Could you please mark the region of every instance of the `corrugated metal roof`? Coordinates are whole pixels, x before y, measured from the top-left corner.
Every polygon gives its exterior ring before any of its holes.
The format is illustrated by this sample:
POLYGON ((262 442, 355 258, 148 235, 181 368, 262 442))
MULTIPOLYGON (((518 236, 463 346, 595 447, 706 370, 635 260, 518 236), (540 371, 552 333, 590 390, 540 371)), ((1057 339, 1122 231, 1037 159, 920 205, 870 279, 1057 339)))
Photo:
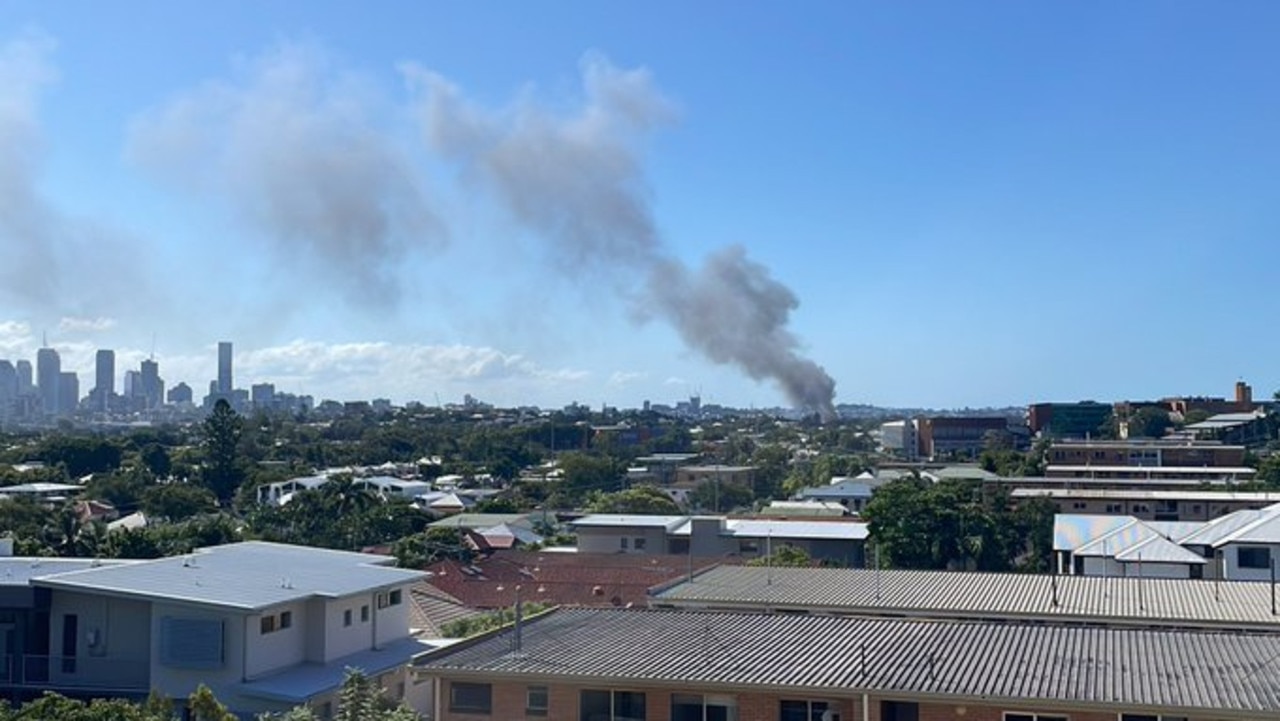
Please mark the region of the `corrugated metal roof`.
POLYGON ((1205 558, 1159 535, 1152 536, 1114 555, 1116 561, 1130 563, 1169 563, 1203 565, 1208 562, 1205 558))
POLYGON ((926 694, 999 701, 1072 703, 1194 711, 1208 710, 1255 714, 1280 712, 1280 636, 1163 630, 748 613, 725 613, 643 610, 565 609, 524 624, 520 652, 513 654, 510 630, 418 657, 416 667, 432 674, 471 673, 490 678, 501 675, 553 678, 580 684, 589 679, 645 685, 677 684, 689 690, 743 687, 763 689, 926 694))
POLYGON ((775 568, 720 566, 653 595, 651 604, 719 608, 803 609, 832 613, 908 615, 937 618, 975 618, 1061 620, 1110 625, 1158 625, 1207 628, 1240 627, 1280 631, 1280 617, 1272 616, 1269 583, 1150 578, 977 573, 934 571, 803 568, 775 568), (1058 603, 1054 605, 1056 583, 1058 603))
POLYGON ((674 527, 687 521, 688 516, 676 515, 603 514, 592 514, 573 521, 571 525, 578 527, 661 527, 669 530, 674 527))
POLYGON ((1055 551, 1073 551, 1095 540, 1113 532, 1135 521, 1131 516, 1073 514, 1056 514, 1054 525, 1054 543, 1053 547, 1055 551))
POLYGON ((217 606, 251 611, 318 596, 337 598, 414 581, 427 576, 423 572, 387 567, 394 560, 390 557, 255 541, 199 549, 194 554, 61 573, 33 579, 33 585, 72 590, 82 590, 133 597, 217 606))
POLYGON ((1196 489, 1178 490, 1156 489, 1066 488, 1016 488, 1010 492, 1011 498, 1044 497, 1051 498, 1111 500, 1165 500, 1195 502, 1236 502, 1274 504, 1280 502, 1280 492, 1260 491, 1245 492, 1239 491, 1210 491, 1196 489))
POLYGON ((1216 546, 1230 538, 1235 533, 1265 519, 1273 517, 1280 513, 1280 505, 1274 505, 1262 510, 1240 510, 1212 520, 1207 523, 1204 528, 1181 539, 1180 543, 1187 545, 1197 545, 1216 546))

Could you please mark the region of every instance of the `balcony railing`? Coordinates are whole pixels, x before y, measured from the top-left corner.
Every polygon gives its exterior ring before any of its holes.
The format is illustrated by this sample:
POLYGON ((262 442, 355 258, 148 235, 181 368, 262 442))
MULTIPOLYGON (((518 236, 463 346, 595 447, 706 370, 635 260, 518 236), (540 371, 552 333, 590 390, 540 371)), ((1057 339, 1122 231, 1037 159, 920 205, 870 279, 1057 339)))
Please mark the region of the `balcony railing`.
POLYGON ((0 658, 0 685, 11 687, 39 687, 53 689, 85 690, 96 689, 130 691, 146 691, 150 686, 150 665, 148 660, 105 656, 75 656, 25 655, 13 654, 0 658))

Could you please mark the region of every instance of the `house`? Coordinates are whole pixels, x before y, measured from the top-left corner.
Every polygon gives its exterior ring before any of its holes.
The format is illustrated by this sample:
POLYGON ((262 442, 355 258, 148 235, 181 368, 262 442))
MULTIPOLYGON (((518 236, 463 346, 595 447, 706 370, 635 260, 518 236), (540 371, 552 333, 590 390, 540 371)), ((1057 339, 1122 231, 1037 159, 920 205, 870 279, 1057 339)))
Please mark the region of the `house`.
POLYGON ((766 517, 783 518, 801 518, 808 517, 837 518, 850 515, 850 510, 840 503, 832 501, 802 500, 796 501, 778 501, 774 500, 761 510, 759 515, 766 517))
POLYGON ((924 719, 972 719, 976 721, 1144 721, 1175 718, 1254 719, 1280 717, 1279 673, 1269 663, 1280 655, 1280 635, 1169 628, 1131 628, 997 621, 968 621, 735 611, 569 608, 549 612, 416 658, 413 672, 435 688, 435 721, 503 721, 526 718, 595 721, 738 719, 742 721, 898 721, 924 719))
POLYGON ((853 520, 776 520, 699 516, 593 514, 574 521, 572 525, 577 534, 579 553, 633 553, 752 558, 767 555, 771 549, 788 545, 803 549, 815 560, 852 565, 862 565, 863 549, 868 534, 866 524, 853 520))
POLYGON ((4 613, 15 619, 13 642, 6 647, 4 690, 14 697, 50 689, 65 693, 141 697, 153 690, 170 698, 184 698, 203 682, 232 710, 243 716, 308 704, 324 716, 332 711, 346 668, 361 668, 394 698, 424 709, 430 701, 404 674, 407 661, 428 647, 410 635, 407 592, 423 573, 390 567, 386 557, 260 542, 248 542, 200 549, 186 556, 131 562, 54 562, 37 559, 1 559, 4 613))
POLYGON ((870 499, 874 492, 872 486, 858 479, 843 478, 828 485, 804 488, 794 496, 799 500, 833 502, 838 503, 850 511, 856 513, 861 512, 870 499))
POLYGON ((391 498, 400 498, 412 500, 421 494, 431 491, 431 484, 423 481, 406 480, 390 476, 380 475, 353 479, 352 484, 353 488, 370 490, 384 497, 391 498))

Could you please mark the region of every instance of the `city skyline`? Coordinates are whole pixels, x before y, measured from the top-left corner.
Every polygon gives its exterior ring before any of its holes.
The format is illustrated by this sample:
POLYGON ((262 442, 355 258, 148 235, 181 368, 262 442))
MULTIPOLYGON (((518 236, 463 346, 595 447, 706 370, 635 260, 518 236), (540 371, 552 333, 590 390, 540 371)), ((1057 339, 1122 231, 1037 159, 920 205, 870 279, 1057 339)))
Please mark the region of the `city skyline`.
POLYGON ((141 2, 113 14, 24 1, 0 8, 0 359, 35 359, 44 332, 88 393, 98 348, 114 348, 117 380, 154 353, 168 382, 186 381, 200 398, 216 375, 217 337, 237 342, 236 376, 319 398, 435 401, 472 395, 502 406, 632 406, 699 393, 707 403, 766 408, 824 396, 834 380, 836 403, 953 407, 1221 393, 1243 377, 1268 397, 1280 384, 1272 362, 1280 341, 1261 332, 1273 310, 1249 269, 1277 261, 1269 189, 1280 165, 1280 103, 1265 73, 1280 57, 1270 34, 1280 10, 1265 2, 1206 8, 1088 3, 1058 7, 814 3, 801 9, 678 5, 442 8, 394 3, 372 13, 354 4, 232 3, 192 11, 141 2))

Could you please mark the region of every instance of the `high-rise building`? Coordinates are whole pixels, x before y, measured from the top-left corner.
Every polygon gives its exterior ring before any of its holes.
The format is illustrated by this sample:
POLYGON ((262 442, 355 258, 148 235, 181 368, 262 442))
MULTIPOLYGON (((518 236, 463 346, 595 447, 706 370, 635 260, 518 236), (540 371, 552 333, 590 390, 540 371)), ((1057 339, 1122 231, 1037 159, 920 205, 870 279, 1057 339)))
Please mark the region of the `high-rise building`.
POLYGON ((232 342, 218 342, 218 370, 217 389, 219 394, 229 395, 233 391, 232 358, 232 342))
POLYGON ((136 401, 143 397, 142 373, 137 370, 129 370, 125 372, 123 383, 123 393, 124 397, 130 399, 130 406, 137 406, 136 401))
POLYGON ((113 350, 105 349, 99 349, 95 357, 95 384, 89 395, 91 410, 103 412, 109 410, 111 399, 115 394, 115 355, 113 350))
POLYGON ((141 362, 140 376, 141 386, 141 395, 144 400, 144 408, 151 409, 159 407, 163 402, 163 382, 160 378, 158 362, 148 359, 141 362))
POLYGON ((74 414, 76 410, 79 396, 79 383, 77 373, 68 371, 63 371, 58 374, 58 382, 57 415, 66 416, 74 414))
POLYGON ((37 351, 36 374, 36 381, 40 398, 40 409, 46 415, 56 415, 59 411, 60 379, 61 371, 59 354, 53 348, 43 347, 37 351))
POLYGON ((17 373, 18 393, 19 396, 27 396, 32 394, 34 390, 33 371, 30 361, 24 360, 18 360, 15 365, 17 373))
POLYGON ((274 384, 268 383, 260 383, 251 386, 251 401, 253 406, 258 409, 267 409, 273 404, 276 395, 274 384))
POLYGON ((189 404, 193 402, 193 391, 189 385, 184 382, 180 382, 167 392, 167 399, 170 404, 189 404))
POLYGON ((18 383, 17 370, 9 360, 0 360, 0 419, 8 416, 18 396, 18 383))

